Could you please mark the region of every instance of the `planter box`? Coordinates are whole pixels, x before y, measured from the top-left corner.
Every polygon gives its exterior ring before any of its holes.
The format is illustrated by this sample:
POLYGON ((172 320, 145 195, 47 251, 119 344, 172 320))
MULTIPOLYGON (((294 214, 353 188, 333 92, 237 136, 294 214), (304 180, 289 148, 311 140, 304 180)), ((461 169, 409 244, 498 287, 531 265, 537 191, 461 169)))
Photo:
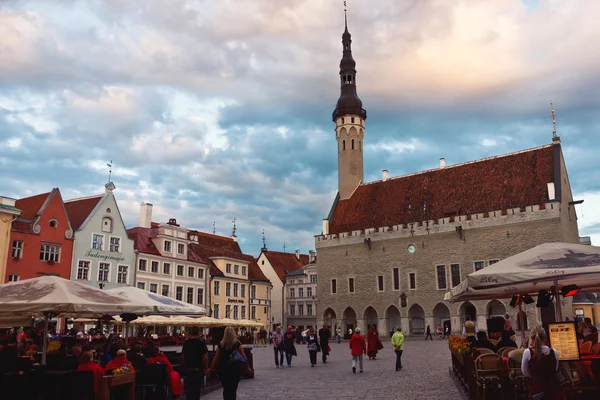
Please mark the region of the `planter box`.
POLYGON ((468 398, 473 399, 477 399, 477 389, 476 378, 474 372, 474 361, 472 355, 462 355, 451 352, 452 360, 452 366, 453 372, 460 382, 461 388, 467 395, 468 398))

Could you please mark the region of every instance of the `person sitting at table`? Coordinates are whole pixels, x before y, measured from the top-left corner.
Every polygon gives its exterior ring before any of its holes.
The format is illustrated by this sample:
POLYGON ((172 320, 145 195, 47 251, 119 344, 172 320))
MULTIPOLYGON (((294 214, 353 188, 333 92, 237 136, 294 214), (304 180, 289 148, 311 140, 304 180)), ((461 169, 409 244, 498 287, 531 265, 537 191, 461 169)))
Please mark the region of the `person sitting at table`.
POLYGON ((142 353, 142 346, 140 342, 135 342, 131 347, 127 354, 127 358, 132 364, 136 370, 140 371, 147 362, 145 358, 142 353))
POLYGON ((105 368, 106 372, 112 371, 126 366, 130 369, 131 372, 136 372, 131 362, 127 359, 126 354, 126 350, 121 349, 116 352, 116 357, 107 364, 105 368))
POLYGON ((512 347, 516 348, 518 347, 516 343, 510 338, 510 332, 505 330, 502 333, 502 335, 501 339, 498 343, 497 346, 497 350, 500 350, 501 348, 508 347, 512 347))
POLYGON ((496 351, 496 346, 488 340, 487 333, 484 331, 479 331, 477 334, 477 340, 475 343, 475 347, 478 348, 486 348, 490 350, 495 353, 496 351))
POLYGON ((545 345, 547 338, 545 328, 538 326, 531 329, 531 339, 533 342, 533 347, 525 350, 523 354, 521 369, 525 377, 530 377, 530 398, 539 398, 555 400, 565 400, 565 394, 559 381, 556 375, 559 365, 558 351, 545 345))
POLYGON ((597 328, 593 325, 591 320, 589 317, 585 317, 587 318, 584 318, 584 322, 586 329, 587 327, 586 332, 590 332, 586 335, 584 335, 585 339, 585 341, 591 341, 593 346, 594 345, 599 342, 598 341, 598 332, 597 328))
POLYGON ((150 350, 151 356, 147 360, 147 364, 164 364, 166 367, 166 372, 170 379, 170 384, 172 393, 177 396, 181 395, 184 389, 182 384, 180 374, 174 370, 172 365, 167 357, 161 352, 160 353, 159 347, 155 346, 150 350))
POLYGON ((94 378, 94 391, 97 393, 99 390, 102 379, 105 373, 105 371, 97 362, 93 361, 93 353, 89 351, 83 353, 81 357, 79 365, 77 368, 78 371, 89 371, 93 372, 94 378))

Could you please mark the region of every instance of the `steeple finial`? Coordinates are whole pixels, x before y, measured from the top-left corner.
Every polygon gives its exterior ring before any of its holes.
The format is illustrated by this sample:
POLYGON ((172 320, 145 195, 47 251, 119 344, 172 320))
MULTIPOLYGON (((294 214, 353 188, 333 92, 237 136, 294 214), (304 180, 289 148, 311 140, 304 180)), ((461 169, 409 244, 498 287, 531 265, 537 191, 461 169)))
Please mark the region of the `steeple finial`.
POLYGON ((236 234, 237 227, 236 226, 236 221, 237 221, 235 217, 232 222, 233 222, 233 229, 231 237, 237 237, 236 234))
POLYGON ((112 165, 113 161, 111 159, 110 163, 107 163, 107 165, 109 168, 108 182, 110 185, 111 181, 112 169, 112 165))
POLYGON ((213 235, 217 234, 216 233, 216 222, 213 222, 213 235))
POLYGON ((345 24, 345 29, 346 33, 348 31, 347 22, 347 5, 345 0, 344 3, 344 8, 345 24))
POLYGON ((263 228, 262 233, 263 248, 261 249, 266 250, 267 250, 265 234, 265 230, 263 228))
POLYGON ((556 129, 556 117, 553 105, 553 104, 552 100, 550 103, 551 107, 551 118, 553 126, 552 133, 553 134, 552 141, 556 143, 560 143, 560 138, 561 137, 557 136, 556 129))

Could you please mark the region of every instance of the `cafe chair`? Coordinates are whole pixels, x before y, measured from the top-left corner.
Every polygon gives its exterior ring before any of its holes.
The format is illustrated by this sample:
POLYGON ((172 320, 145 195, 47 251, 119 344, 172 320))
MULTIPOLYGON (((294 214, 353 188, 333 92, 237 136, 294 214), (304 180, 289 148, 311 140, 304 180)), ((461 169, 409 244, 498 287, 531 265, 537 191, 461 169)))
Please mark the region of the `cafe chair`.
POLYGON ((590 354, 591 352, 592 346, 592 342, 590 341, 585 341, 580 347, 580 353, 583 354, 590 354))
POLYGON ((73 376, 73 389, 74 399, 81 400, 94 400, 95 393, 94 386, 94 375, 92 371, 74 371, 73 376))
POLYGON ((596 355, 600 355, 600 343, 596 343, 592 348, 592 353, 596 355))
POLYGON ((497 350, 496 354, 503 356, 502 355, 505 349, 514 349, 514 347, 506 346, 504 347, 503 347, 497 350))
POLYGON ((483 354, 478 357, 475 364, 476 369, 475 370, 476 374, 478 398, 486 399, 487 391, 491 386, 497 386, 498 392, 502 392, 502 358, 496 354, 491 352, 488 354, 483 354), (483 396, 480 395, 480 389, 482 390, 483 396))
POLYGON ((169 386, 168 377, 166 371, 166 365, 162 364, 145 364, 141 371, 136 371, 136 398, 145 400, 164 399, 168 398, 169 386))
POLYGON ((508 358, 509 353, 514 350, 516 350, 516 348, 512 347, 505 347, 501 354, 500 352, 499 354, 502 358, 506 357, 508 358))
POLYGON ((517 352, 514 357, 508 357, 508 377, 513 389, 514 395, 514 400, 523 399, 528 399, 529 391, 529 383, 528 379, 523 375, 521 367, 522 354, 519 355, 517 352))
POLYGON ((477 348, 479 355, 490 354, 494 354, 494 352, 489 349, 485 348, 477 348))

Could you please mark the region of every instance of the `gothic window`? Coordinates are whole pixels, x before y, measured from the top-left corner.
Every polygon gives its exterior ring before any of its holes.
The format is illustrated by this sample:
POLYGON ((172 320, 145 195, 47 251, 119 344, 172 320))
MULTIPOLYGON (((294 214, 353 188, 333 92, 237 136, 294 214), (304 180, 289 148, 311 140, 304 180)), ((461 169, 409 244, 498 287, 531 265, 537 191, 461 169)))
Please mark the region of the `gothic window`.
POLYGON ((352 145, 352 150, 354 150, 355 146, 354 138, 353 140, 352 138, 351 147, 352 145))
POLYGON ((351 123, 355 123, 355 118, 353 117, 351 117, 351 123))
POLYGON ((346 148, 345 140, 343 140, 342 145, 342 150, 345 150, 346 148))
POLYGON ((359 141, 359 151, 362 151, 362 141, 359 141))
POLYGON ((344 124, 344 118, 342 116, 342 124, 344 124))

